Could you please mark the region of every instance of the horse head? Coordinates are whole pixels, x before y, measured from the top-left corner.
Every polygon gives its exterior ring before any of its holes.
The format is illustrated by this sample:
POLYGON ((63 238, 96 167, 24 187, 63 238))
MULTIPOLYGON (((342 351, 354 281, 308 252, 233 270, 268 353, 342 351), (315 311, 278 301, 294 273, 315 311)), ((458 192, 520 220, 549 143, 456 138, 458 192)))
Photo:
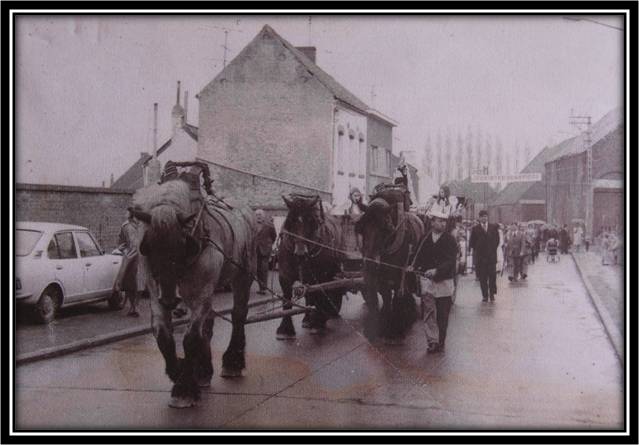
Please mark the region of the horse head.
POLYGON ((185 267, 198 255, 201 249, 200 244, 185 228, 196 215, 185 216, 179 213, 170 205, 160 205, 147 212, 137 209, 132 210, 133 216, 145 223, 143 235, 139 247, 140 255, 147 257, 151 274, 158 283, 164 297, 170 298, 175 296, 176 284, 185 267))
POLYGON ((355 226, 356 232, 362 235, 363 244, 362 249, 363 256, 371 258, 380 255, 384 248, 389 236, 394 230, 394 225, 392 219, 392 207, 387 201, 381 198, 375 198, 370 203, 367 210, 357 222, 355 226))
POLYGON ((306 238, 312 240, 318 238, 318 233, 320 228, 324 222, 324 215, 320 196, 293 195, 283 196, 282 197, 288 209, 288 214, 284 223, 283 228, 288 232, 293 235, 294 241, 294 254, 298 257, 308 257, 312 247, 307 245, 306 238))

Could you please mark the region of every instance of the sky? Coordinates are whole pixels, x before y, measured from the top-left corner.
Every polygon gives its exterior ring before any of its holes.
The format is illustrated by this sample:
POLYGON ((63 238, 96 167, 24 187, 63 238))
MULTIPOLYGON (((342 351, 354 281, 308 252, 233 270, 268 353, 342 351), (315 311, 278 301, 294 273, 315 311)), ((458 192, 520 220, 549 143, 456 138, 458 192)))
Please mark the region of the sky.
POLYGON ((228 62, 267 24, 295 46, 316 46, 318 65, 367 104, 398 121, 393 149, 411 152, 419 159, 428 136, 433 143, 438 132, 464 135, 468 128, 500 138, 505 151, 527 144, 534 153, 577 133, 569 124, 570 113, 592 115, 593 122, 623 103, 623 32, 609 26, 623 27, 622 16, 585 16, 588 20, 570 21, 560 16, 311 16, 289 16, 267 15, 210 16, 20 16, 15 21, 15 182, 94 186, 108 184, 111 173, 117 178, 146 151, 152 152, 153 102, 159 102, 158 140, 162 143, 171 136, 171 108, 175 102, 177 80, 189 94, 188 122, 197 126, 197 93, 223 69, 225 28, 228 32, 228 62))

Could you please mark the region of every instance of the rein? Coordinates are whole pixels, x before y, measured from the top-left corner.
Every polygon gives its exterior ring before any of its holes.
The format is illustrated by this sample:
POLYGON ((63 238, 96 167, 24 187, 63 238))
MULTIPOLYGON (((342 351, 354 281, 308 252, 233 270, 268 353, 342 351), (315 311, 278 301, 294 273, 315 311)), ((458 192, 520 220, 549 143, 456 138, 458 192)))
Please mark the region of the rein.
MULTIPOLYGON (((297 238, 311 244, 313 244, 322 248, 347 255, 351 252, 345 250, 339 249, 329 245, 321 243, 299 235, 295 234, 282 228, 281 233, 289 235, 292 237, 297 238)), ((366 257, 362 257, 363 260, 377 264, 400 270, 404 270, 405 268, 394 264, 386 263, 376 259, 366 257)))

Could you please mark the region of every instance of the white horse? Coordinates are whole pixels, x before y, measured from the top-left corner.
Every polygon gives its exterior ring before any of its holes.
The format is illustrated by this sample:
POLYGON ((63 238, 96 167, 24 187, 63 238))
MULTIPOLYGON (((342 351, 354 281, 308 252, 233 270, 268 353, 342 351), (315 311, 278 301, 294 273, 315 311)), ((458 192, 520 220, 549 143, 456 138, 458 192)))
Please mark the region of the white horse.
POLYGON ((144 277, 151 301, 153 333, 166 364, 166 373, 174 383, 169 406, 182 408, 195 405, 200 395, 200 387, 209 386, 213 373, 210 345, 213 329, 214 316, 211 310, 215 289, 230 282, 233 288, 232 337, 223 358, 223 377, 239 377, 245 366, 245 339, 244 326, 248 310, 249 293, 256 268, 255 244, 256 226, 253 212, 247 208, 235 210, 207 205, 198 192, 192 192, 187 183, 178 178, 159 185, 152 185, 136 192, 133 199, 134 215, 144 223, 140 225, 140 272, 144 277), (177 292, 191 311, 192 316, 183 340, 184 358, 178 358, 172 328, 172 310, 179 302, 177 292))

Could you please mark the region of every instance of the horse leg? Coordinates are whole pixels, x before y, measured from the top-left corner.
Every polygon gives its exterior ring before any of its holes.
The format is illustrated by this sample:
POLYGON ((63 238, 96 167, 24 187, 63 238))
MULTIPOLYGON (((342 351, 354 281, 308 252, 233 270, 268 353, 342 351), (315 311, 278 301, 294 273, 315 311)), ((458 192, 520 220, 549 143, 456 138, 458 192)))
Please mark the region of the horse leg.
POLYGON ((213 332, 214 321, 214 317, 209 310, 209 315, 205 317, 202 326, 202 336, 201 353, 200 360, 196 368, 195 373, 196 381, 199 387, 209 387, 214 371, 212 361, 211 347, 210 344, 213 332))
MULTIPOLYGON (((295 330, 291 315, 283 317, 279 326, 276 332, 276 339, 281 340, 293 339, 297 336, 295 330)), ((292 285, 286 279, 280 279, 280 284, 282 289, 284 301, 282 309, 287 310, 292 308, 292 285)))
POLYGON ((202 310, 193 311, 192 319, 183 340, 183 346, 185 355, 183 364, 180 374, 171 391, 171 399, 169 406, 176 408, 187 408, 195 405, 200 397, 200 390, 195 378, 196 370, 202 360, 202 345, 206 341, 202 333, 202 327, 203 323, 202 310))
POLYGON ((364 319, 364 334, 368 339, 373 339, 379 335, 379 306, 377 286, 377 274, 364 270, 364 285, 362 292, 367 310, 366 311, 364 319))
POLYGON ((176 382, 180 374, 181 362, 177 357, 176 346, 173 335, 173 331, 171 311, 167 309, 159 302, 159 298, 157 284, 149 284, 151 315, 152 330, 158 346, 165 360, 165 372, 172 382, 176 382))
POLYGON ((227 348, 223 356, 223 367, 221 377, 240 377, 245 366, 245 347, 246 343, 245 334, 245 323, 248 311, 248 302, 250 294, 250 288, 252 281, 250 274, 241 273, 233 280, 233 301, 232 320, 233 326, 231 339, 227 348))
POLYGON ((380 293, 382 297, 382 305, 380 317, 380 336, 384 338, 388 339, 392 337, 391 325, 392 311, 391 313, 392 297, 392 289, 387 283, 383 283, 380 288, 380 293))

